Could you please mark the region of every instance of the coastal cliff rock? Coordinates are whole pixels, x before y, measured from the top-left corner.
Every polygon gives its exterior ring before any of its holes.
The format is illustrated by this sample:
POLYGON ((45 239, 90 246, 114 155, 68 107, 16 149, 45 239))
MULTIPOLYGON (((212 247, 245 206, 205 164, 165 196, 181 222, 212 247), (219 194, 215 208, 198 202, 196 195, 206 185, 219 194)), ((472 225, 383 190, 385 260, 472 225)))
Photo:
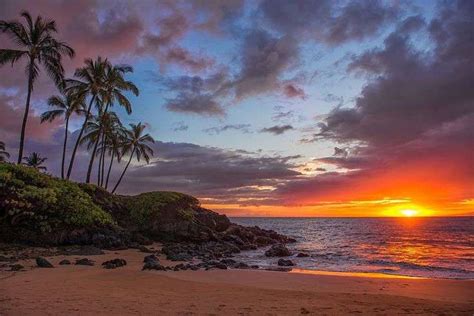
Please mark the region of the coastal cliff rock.
POLYGON ((0 242, 17 242, 40 246, 57 245, 91 245, 104 249, 118 249, 149 244, 154 240, 167 243, 164 250, 171 260, 186 260, 193 257, 214 260, 244 250, 254 249, 263 246, 293 242, 294 240, 271 230, 265 230, 258 227, 244 227, 233 223, 225 216, 201 207, 199 200, 191 196, 175 192, 150 192, 132 196, 113 195, 97 186, 89 184, 80 184, 56 178, 39 172, 32 168, 0 162, 0 242))

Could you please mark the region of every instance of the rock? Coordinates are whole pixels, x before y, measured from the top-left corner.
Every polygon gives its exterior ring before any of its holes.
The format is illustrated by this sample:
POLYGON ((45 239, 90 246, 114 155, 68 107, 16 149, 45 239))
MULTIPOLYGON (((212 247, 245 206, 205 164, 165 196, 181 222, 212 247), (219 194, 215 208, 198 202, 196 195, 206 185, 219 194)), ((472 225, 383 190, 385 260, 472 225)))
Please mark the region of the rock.
POLYGON ((19 271, 24 269, 24 266, 20 264, 12 264, 14 265, 10 265, 10 271, 19 271))
POLYGON ((261 268, 257 265, 251 265, 250 268, 253 269, 258 269, 261 268))
POLYGON ((94 261, 91 260, 87 258, 83 258, 81 259, 77 259, 75 263, 77 265, 81 265, 94 266, 94 261))
POLYGON ((71 263, 69 260, 65 259, 61 261, 60 260, 59 265, 70 265, 71 263))
POLYGON ((295 264, 290 260, 283 259, 279 259, 278 262, 278 266, 294 266, 295 264))
POLYGON ((276 242, 274 239, 264 236, 257 236, 255 239, 255 243, 259 246, 265 246, 273 244, 277 243, 276 242))
POLYGON ((305 315, 310 313, 310 311, 309 311, 303 307, 302 307, 300 311, 302 312, 300 313, 305 315))
POLYGON ((63 248, 61 252, 59 253, 66 255, 86 256, 101 255, 105 253, 100 249, 94 246, 87 245, 85 246, 77 246, 67 247, 63 248))
POLYGON ((235 264, 234 263, 233 268, 238 269, 249 269, 250 267, 250 266, 243 262, 239 262, 235 264))
POLYGON ((284 257, 289 256, 292 254, 291 253, 287 247, 286 247, 282 244, 274 244, 276 245, 272 245, 265 253, 265 256, 270 257, 284 257))
POLYGON ((227 265, 224 264, 219 262, 220 263, 215 264, 214 267, 218 269, 226 269, 228 268, 227 265))
POLYGON ((107 269, 113 269, 124 266, 127 264, 126 260, 118 258, 110 260, 109 260, 102 263, 102 266, 107 269))
POLYGON ((159 260, 157 256, 153 254, 151 255, 145 256, 143 261, 144 263, 151 262, 159 262, 159 260))
POLYGON ((228 258, 224 258, 226 259, 222 259, 220 262, 228 266, 233 265, 235 265, 237 262, 235 260, 228 258))
POLYGON ((165 271, 166 269, 165 267, 161 265, 157 259, 155 260, 152 258, 151 258, 146 261, 142 269, 143 270, 158 270, 165 271))
POLYGON ((54 267, 49 261, 42 257, 37 257, 36 259, 36 263, 38 267, 43 268, 52 268, 54 267))
POLYGON ((268 271, 281 272, 289 272, 293 269, 292 268, 284 267, 269 267, 264 269, 268 271))
POLYGON ((309 257, 309 254, 300 252, 301 253, 298 253, 296 257, 309 257))

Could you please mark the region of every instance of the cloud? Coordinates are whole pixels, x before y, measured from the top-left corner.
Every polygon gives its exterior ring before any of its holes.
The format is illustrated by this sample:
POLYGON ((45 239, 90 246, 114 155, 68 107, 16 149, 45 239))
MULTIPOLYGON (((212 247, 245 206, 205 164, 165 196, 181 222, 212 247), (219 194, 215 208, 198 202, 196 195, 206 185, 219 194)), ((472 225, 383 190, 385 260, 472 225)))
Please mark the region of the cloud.
POLYGON ((287 131, 295 129, 290 125, 276 125, 271 127, 265 128, 262 129, 261 132, 270 133, 271 133, 275 135, 280 135, 286 132, 287 131))
POLYGON ((468 198, 474 192, 468 187, 474 175, 472 160, 472 149, 474 145, 474 91, 469 83, 474 82, 474 45, 466 36, 474 27, 474 21, 471 15, 473 4, 468 1, 445 3, 430 23, 427 31, 433 40, 433 49, 429 52, 420 50, 412 44, 411 31, 420 29, 424 22, 408 18, 386 37, 383 46, 354 56, 348 68, 348 72, 361 72, 369 76, 369 82, 363 89, 353 108, 335 107, 319 126, 319 132, 314 134, 312 141, 329 140, 345 145, 344 149, 336 150, 336 156, 319 158, 318 162, 329 164, 336 168, 336 172, 294 182, 281 189, 278 193, 298 203, 313 201, 325 197, 346 199, 381 196, 408 196, 428 203, 468 198), (350 187, 350 192, 344 189, 350 187))
POLYGON ((178 132, 183 131, 187 131, 189 128, 189 126, 182 121, 178 122, 177 122, 174 124, 173 131, 178 132))
POLYGON ((277 0, 263 0, 260 5, 260 12, 269 25, 283 33, 318 40, 330 45, 335 45, 350 41, 361 40, 376 34, 388 23, 393 21, 397 16, 399 8, 393 5, 387 5, 378 0, 345 2, 324 0, 293 1, 277 0))
POLYGON ((297 59, 298 48, 297 44, 293 38, 288 36, 279 37, 275 37, 263 30, 251 30, 246 36, 242 45, 241 52, 242 68, 234 83, 236 90, 236 98, 241 98, 276 90, 280 87, 280 77, 284 71, 290 67, 297 59))
POLYGON ((213 116, 222 116, 226 113, 222 104, 225 101, 221 97, 223 91, 226 90, 229 80, 227 72, 219 71, 205 78, 198 76, 182 76, 175 78, 170 78, 160 81, 176 95, 168 99, 165 106, 168 110, 176 112, 213 116))
POLYGON ((305 99, 306 95, 303 89, 296 86, 293 84, 289 83, 285 85, 284 85, 283 89, 285 96, 287 96, 289 98, 298 98, 305 99))
POLYGON ((202 130, 206 133, 210 135, 216 135, 229 130, 237 130, 242 132, 243 133, 251 133, 250 129, 251 125, 249 124, 230 124, 222 126, 209 128, 202 130))

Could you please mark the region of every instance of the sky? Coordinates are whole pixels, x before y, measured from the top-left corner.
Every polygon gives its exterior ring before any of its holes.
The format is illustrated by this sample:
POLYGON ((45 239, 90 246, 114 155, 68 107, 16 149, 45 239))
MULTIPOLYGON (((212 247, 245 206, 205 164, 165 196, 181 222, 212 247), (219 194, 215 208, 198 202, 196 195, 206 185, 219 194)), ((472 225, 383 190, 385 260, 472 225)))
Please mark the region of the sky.
MULTIPOLYGON (((415 209, 418 215, 441 216, 474 214, 474 1, 437 1, 369 0, 359 1, 307 0, 303 1, 275 0, 247 1, 240 0, 150 1, 39 0, 35 1, 3 0, 0 4, 0 20, 20 19, 21 10, 55 20, 59 31, 57 37, 75 49, 76 57, 64 60, 67 78, 88 58, 106 57, 114 63, 125 63, 133 66, 134 72, 127 76, 141 89, 138 97, 129 95, 134 110, 130 116, 116 105, 113 109, 125 124, 143 122, 156 141, 153 147, 155 154, 149 165, 133 161, 118 191, 123 195, 158 190, 179 191, 197 196, 204 206, 231 216, 395 216, 407 209, 415 209)), ((64 122, 57 120, 50 124, 39 124, 39 115, 47 109, 46 99, 59 91, 43 71, 34 88, 27 132, 26 153, 36 151, 47 157, 48 172, 58 175, 64 122)), ((0 66, 0 135, 15 161, 22 115, 26 97, 26 78, 23 64, 0 66)), ((89 153, 82 147, 73 177, 83 182, 89 153)), ((77 136, 83 117, 74 117, 69 130, 72 141, 77 136)), ((1 48, 15 48, 14 42, 0 34, 1 48)), ((113 180, 117 179, 125 164, 116 164, 113 169, 113 180)))

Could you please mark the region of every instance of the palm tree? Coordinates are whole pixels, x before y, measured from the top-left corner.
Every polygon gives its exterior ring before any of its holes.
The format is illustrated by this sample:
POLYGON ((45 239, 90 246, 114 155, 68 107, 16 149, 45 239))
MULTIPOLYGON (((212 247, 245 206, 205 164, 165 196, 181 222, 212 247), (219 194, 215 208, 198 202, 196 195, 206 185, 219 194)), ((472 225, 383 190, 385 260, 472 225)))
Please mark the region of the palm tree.
POLYGON ((41 165, 48 159, 44 157, 41 157, 39 153, 35 152, 33 152, 27 157, 23 157, 23 160, 25 160, 25 165, 32 167, 38 170, 42 170, 46 171, 48 169, 44 166, 41 165))
POLYGON ((120 164, 121 159, 122 151, 121 153, 122 145, 125 140, 125 130, 122 126, 122 128, 115 130, 108 138, 107 149, 110 156, 110 160, 107 174, 106 178, 105 187, 106 191, 108 189, 109 179, 113 164, 115 157, 120 164))
POLYGON ((143 157, 148 164, 151 156, 153 156, 153 150, 146 143, 154 143, 154 139, 148 134, 142 134, 146 126, 141 123, 137 124, 130 124, 131 129, 126 131, 126 138, 122 146, 122 155, 130 153, 130 156, 125 168, 121 174, 118 181, 112 191, 113 194, 121 182, 122 179, 127 170, 134 155, 138 162, 143 157))
POLYGON ((67 55, 72 58, 74 55, 74 50, 65 43, 57 40, 53 36, 57 31, 55 21, 46 19, 39 16, 34 21, 29 13, 25 11, 20 14, 25 19, 26 25, 18 21, 0 21, 0 31, 8 35, 20 49, 0 49, 0 66, 10 62, 12 64, 26 57, 27 61, 26 71, 28 76, 28 86, 26 102, 21 131, 18 158, 18 163, 22 162, 25 134, 30 104, 30 100, 33 89, 33 85, 39 74, 40 68, 38 67, 42 64, 47 73, 58 86, 63 85, 64 71, 62 64, 62 55, 67 55))
POLYGON ((111 65, 107 59, 103 59, 99 56, 94 62, 92 59, 86 59, 83 67, 76 69, 74 76, 79 79, 66 79, 66 87, 67 91, 85 98, 90 95, 89 104, 86 111, 86 115, 73 150, 66 177, 69 180, 72 170, 77 150, 82 138, 82 136, 86 127, 91 114, 92 106, 95 101, 97 106, 101 106, 100 105, 97 99, 104 91, 104 78, 106 69, 111 65))
MULTIPOLYGON (((102 105, 104 114, 108 112, 109 107, 113 106, 116 101, 120 106, 124 107, 129 115, 132 111, 131 103, 123 93, 128 91, 132 92, 135 96, 139 96, 139 89, 130 81, 125 80, 124 77, 125 73, 133 72, 133 67, 126 65, 115 65, 113 66, 109 64, 106 68, 104 76, 104 88, 100 100, 102 105)), ((99 171, 99 177, 104 174, 104 170, 105 150, 100 153, 99 164, 102 169, 101 173, 99 171)), ((90 183, 90 176, 95 156, 93 155, 91 158, 87 174, 86 183, 90 183)), ((96 142, 106 143, 106 136, 108 135, 101 130, 99 131, 100 137, 96 139, 96 142)), ((103 178, 99 181, 103 183, 103 178)), ((96 143, 95 147, 97 147, 96 143)))
MULTIPOLYGON (((100 141, 101 135, 105 133, 109 134, 118 129, 122 129, 122 125, 116 113, 114 112, 110 112, 106 113, 100 113, 88 122, 86 128, 86 133, 81 140, 81 144, 87 143, 88 149, 93 148, 92 151, 90 160, 86 179, 86 183, 89 183, 93 164, 99 145, 103 145, 104 143, 100 141)), ((103 150, 99 150, 100 155, 103 150)), ((100 174, 98 174, 99 180, 100 178, 100 174)), ((100 179, 99 181, 98 185, 100 185, 100 179)))
POLYGON ((81 96, 74 95, 71 93, 67 93, 62 96, 53 96, 48 99, 48 105, 54 109, 43 113, 41 116, 41 123, 46 121, 51 122, 55 119, 60 116, 64 116, 65 122, 65 132, 63 146, 62 156, 61 171, 61 176, 63 180, 65 177, 64 168, 67 143, 68 135, 68 131, 69 121, 72 114, 76 114, 81 115, 85 110, 84 100, 81 96))
POLYGON ((6 150, 6 146, 4 142, 0 141, 0 162, 3 162, 7 160, 10 156, 10 155, 6 150))

